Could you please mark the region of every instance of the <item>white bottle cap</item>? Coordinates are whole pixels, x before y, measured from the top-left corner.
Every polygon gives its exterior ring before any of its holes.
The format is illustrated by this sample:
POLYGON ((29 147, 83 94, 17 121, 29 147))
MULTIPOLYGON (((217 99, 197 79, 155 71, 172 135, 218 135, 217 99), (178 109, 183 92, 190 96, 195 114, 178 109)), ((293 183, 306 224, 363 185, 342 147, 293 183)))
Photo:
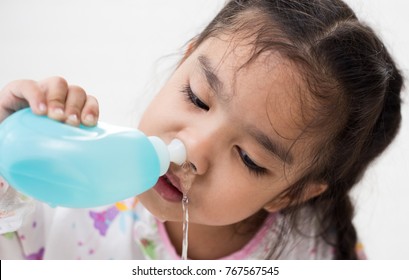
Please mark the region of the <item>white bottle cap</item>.
POLYGON ((169 168, 171 161, 181 166, 186 160, 186 150, 183 142, 178 139, 173 139, 168 146, 158 137, 154 136, 150 136, 149 139, 156 151, 160 164, 160 175, 164 175, 169 168))
POLYGON ((167 146, 170 156, 170 161, 175 163, 179 165, 181 165, 185 162, 187 157, 186 154, 186 150, 184 145, 182 141, 178 139, 173 139, 169 145, 167 146))

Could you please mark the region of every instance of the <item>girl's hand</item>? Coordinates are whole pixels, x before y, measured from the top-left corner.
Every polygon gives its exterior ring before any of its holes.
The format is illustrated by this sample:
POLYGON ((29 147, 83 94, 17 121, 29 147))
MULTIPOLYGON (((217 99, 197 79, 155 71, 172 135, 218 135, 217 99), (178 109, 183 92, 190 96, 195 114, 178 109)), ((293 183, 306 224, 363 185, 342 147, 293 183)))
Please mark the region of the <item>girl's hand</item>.
POLYGON ((41 81, 25 80, 18 80, 8 83, 0 92, 0 123, 14 112, 26 107, 30 107, 35 114, 42 115, 47 115, 51 118, 60 121, 76 126, 81 123, 87 126, 92 126, 96 125, 99 115, 99 108, 97 100, 93 96, 87 95, 85 91, 80 87, 73 85, 68 85, 65 79, 58 77, 53 77, 41 81))

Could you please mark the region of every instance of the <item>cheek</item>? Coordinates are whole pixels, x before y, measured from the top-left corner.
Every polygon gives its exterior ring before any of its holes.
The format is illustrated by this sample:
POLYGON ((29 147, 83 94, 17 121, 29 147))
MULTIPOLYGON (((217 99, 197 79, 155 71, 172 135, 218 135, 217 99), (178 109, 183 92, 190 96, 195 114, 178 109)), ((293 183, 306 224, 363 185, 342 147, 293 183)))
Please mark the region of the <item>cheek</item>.
POLYGON ((151 102, 143 114, 140 122, 138 128, 146 134, 149 135, 154 135, 166 137, 167 132, 171 134, 182 128, 185 121, 189 119, 186 99, 184 95, 181 91, 181 87, 182 83, 180 76, 175 74, 164 86, 151 102))
POLYGON ((216 172, 212 178, 204 184, 195 185, 191 190, 189 201, 189 209, 190 221, 197 223, 218 226, 233 224, 241 221, 251 216, 256 213, 266 205, 276 194, 272 187, 261 184, 256 185, 253 180, 246 180, 247 175, 243 175, 243 170, 241 174, 231 173, 236 176, 226 176, 221 172, 216 172))
POLYGON ((191 199, 189 203, 189 209, 190 221, 201 224, 216 226, 230 225, 241 221, 251 216, 257 212, 263 207, 263 202, 248 198, 252 196, 243 195, 238 193, 227 193, 223 195, 221 194, 213 197, 203 198, 202 202, 191 199))
POLYGON ((157 135, 161 132, 168 126, 171 119, 172 115, 176 114, 175 109, 176 106, 174 104, 167 96, 168 96, 165 91, 161 91, 152 101, 144 112, 138 127, 143 132, 148 135, 157 135))

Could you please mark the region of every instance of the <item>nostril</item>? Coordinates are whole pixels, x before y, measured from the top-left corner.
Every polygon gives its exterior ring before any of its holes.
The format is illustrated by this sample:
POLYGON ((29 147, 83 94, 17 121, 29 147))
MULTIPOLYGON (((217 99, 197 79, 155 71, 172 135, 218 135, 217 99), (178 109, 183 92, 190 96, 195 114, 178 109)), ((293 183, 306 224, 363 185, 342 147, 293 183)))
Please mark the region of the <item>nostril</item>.
POLYGON ((190 162, 189 164, 190 164, 191 169, 194 174, 198 173, 197 172, 197 169, 195 165, 194 164, 190 162))
POLYGON ((181 168, 185 174, 189 174, 187 173, 193 174, 197 174, 197 170, 196 166, 192 163, 188 161, 185 161, 181 166, 181 168))

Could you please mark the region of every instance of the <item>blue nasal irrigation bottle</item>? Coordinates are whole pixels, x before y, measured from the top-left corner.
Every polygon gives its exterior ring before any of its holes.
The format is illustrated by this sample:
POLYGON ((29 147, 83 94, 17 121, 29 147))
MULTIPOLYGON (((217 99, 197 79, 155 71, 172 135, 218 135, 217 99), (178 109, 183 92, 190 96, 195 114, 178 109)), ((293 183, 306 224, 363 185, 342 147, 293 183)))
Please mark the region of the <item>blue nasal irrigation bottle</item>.
POLYGON ((153 187, 161 175, 165 174, 171 162, 181 165, 186 159, 186 151, 182 141, 175 139, 167 146, 158 136, 147 137, 140 130, 115 126, 100 122, 94 127, 74 127, 51 119, 45 116, 39 116, 32 113, 31 109, 23 109, 9 116, 0 126, 0 175, 15 189, 23 194, 54 206, 61 206, 75 208, 85 208, 106 205, 137 195, 153 187))

